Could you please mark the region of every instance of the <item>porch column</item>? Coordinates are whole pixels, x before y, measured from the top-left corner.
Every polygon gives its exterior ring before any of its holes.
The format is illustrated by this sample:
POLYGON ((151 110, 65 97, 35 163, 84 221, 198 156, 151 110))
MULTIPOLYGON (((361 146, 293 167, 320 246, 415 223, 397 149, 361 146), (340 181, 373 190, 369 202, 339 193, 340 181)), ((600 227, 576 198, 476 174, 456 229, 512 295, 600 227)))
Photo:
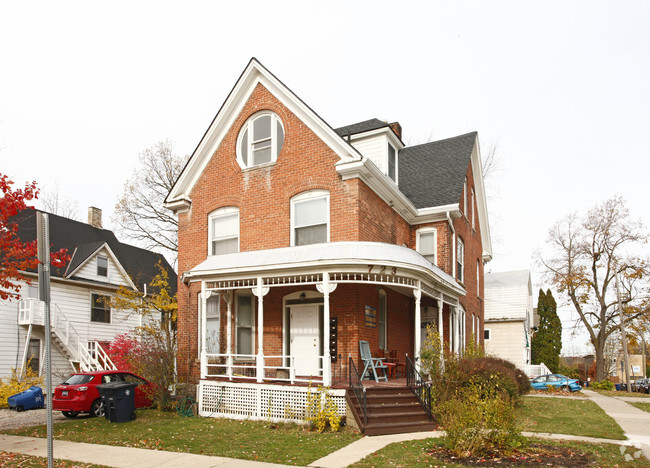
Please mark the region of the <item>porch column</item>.
POLYGON ((331 359, 329 343, 330 315, 329 296, 337 287, 337 283, 329 283, 329 272, 323 272, 323 282, 316 285, 317 290, 323 294, 324 307, 323 308, 323 335, 324 339, 323 348, 324 352, 323 359, 323 386, 330 386, 332 382, 331 377, 331 359))
POLYGON ((413 294, 415 298, 415 330, 414 337, 415 347, 414 354, 415 364, 418 369, 420 368, 420 362, 419 362, 421 343, 421 310, 420 306, 421 300, 421 285, 418 280, 418 288, 413 290, 413 294))
POLYGON ((444 304, 442 300, 441 299, 437 299, 438 313, 438 322, 439 326, 438 328, 440 343, 440 349, 443 350, 444 342, 443 336, 444 332, 443 315, 443 308, 444 304))
POLYGON ((233 290, 228 291, 224 292, 223 297, 226 303, 227 307, 227 327, 226 340, 227 368, 226 368, 229 379, 232 380, 233 373, 232 371, 233 367, 233 363, 232 334, 232 312, 233 290))
POLYGON ((200 316, 201 331, 200 354, 200 375, 202 379, 207 377, 207 362, 206 343, 207 321, 206 315, 207 301, 207 293, 204 280, 201 283, 201 300, 199 308, 200 316))
POLYGON ((262 277, 258 277, 256 287, 252 289, 253 294, 258 298, 258 319, 257 323, 258 337, 258 349, 256 363, 257 382, 262 382, 264 379, 264 364, 263 341, 264 324, 263 321, 263 298, 269 291, 269 287, 264 287, 262 277))

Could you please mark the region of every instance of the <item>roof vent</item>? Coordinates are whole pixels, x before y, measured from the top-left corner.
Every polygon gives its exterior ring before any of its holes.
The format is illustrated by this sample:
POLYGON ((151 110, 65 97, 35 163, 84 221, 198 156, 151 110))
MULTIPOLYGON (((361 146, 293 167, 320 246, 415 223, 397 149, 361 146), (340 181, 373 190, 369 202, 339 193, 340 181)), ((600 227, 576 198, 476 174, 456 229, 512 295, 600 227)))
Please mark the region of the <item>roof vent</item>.
POLYGON ((88 224, 96 228, 102 229, 102 210, 98 208, 94 207, 88 207, 88 224))

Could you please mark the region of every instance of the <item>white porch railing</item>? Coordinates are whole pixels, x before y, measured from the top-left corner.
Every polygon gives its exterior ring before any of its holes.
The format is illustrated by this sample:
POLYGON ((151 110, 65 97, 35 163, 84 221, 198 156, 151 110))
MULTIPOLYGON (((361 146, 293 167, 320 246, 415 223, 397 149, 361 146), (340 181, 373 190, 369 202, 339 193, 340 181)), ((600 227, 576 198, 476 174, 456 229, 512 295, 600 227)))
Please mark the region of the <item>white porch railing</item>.
MULTIPOLYGON (((57 304, 51 304, 50 313, 51 311, 50 322, 52 334, 64 349, 72 365, 79 362, 79 370, 84 372, 111 369, 115 371, 116 367, 99 342, 83 340, 70 321, 60 309, 57 304), (89 351, 89 342, 92 349, 89 351)), ((44 326, 44 303, 38 299, 28 298, 19 301, 19 315, 18 320, 20 325, 35 325, 44 326)))
POLYGON ((544 375, 552 373, 544 363, 537 365, 531 365, 529 364, 525 366, 525 372, 527 376, 531 379, 544 375))
POLYGON ((295 356, 283 355, 271 356, 263 355, 261 366, 258 366, 258 356, 245 354, 206 354, 206 358, 202 363, 203 377, 213 377, 245 379, 256 381, 273 381, 295 383, 305 383, 322 381, 324 356, 318 356, 319 366, 310 373, 316 375, 298 375, 296 371, 295 356), (258 380, 258 369, 262 369, 262 374, 258 380))

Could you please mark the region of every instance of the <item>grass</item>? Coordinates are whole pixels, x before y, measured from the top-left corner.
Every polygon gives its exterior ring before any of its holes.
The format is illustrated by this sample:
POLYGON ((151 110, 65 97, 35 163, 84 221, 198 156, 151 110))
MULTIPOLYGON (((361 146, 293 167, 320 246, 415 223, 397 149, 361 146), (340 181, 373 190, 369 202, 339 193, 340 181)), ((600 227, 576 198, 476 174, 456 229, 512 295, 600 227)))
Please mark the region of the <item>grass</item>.
POLYGON ((647 403, 643 402, 644 403, 636 402, 630 402, 628 403, 644 411, 649 412, 650 412, 650 402, 647 403))
MULTIPOLYGON (((48 467, 47 458, 0 451, 0 466, 12 466, 30 468, 48 467)), ((53 466, 57 468, 108 468, 101 465, 97 465, 63 460, 53 460, 53 466)))
POLYGON ((518 412, 520 421, 524 431, 564 434, 622 440, 626 438, 623 431, 611 417, 607 416, 605 412, 592 401, 571 399, 524 397, 518 412))
MULTIPOLYGON (((110 423, 103 418, 86 418, 54 425, 54 438, 60 440, 200 454, 295 465, 306 465, 360 438, 360 434, 346 430, 336 433, 327 432, 320 434, 297 425, 273 424, 266 422, 240 421, 211 418, 183 418, 174 413, 164 413, 152 410, 137 410, 137 420, 126 423, 110 423)), ((33 437, 46 437, 46 426, 9 430, 10 434, 33 437)))
MULTIPOLYGON (((444 442, 437 439, 426 439, 424 440, 410 441, 391 444, 358 462, 350 466, 359 467, 386 467, 431 466, 462 467, 467 465, 451 463, 447 460, 436 459, 435 452, 430 453, 431 449, 444 446, 444 442)), ((586 443, 539 440, 532 439, 531 441, 538 442, 545 445, 563 447, 579 453, 586 453, 593 461, 591 465, 583 465, 585 466, 616 467, 626 468, 631 467, 646 467, 649 461, 644 458, 634 460, 630 462, 626 462, 619 446, 610 444, 590 444, 586 443)), ((626 448, 625 452, 633 456, 635 449, 626 448)), ((503 460, 501 466, 508 466, 507 460, 503 460)))

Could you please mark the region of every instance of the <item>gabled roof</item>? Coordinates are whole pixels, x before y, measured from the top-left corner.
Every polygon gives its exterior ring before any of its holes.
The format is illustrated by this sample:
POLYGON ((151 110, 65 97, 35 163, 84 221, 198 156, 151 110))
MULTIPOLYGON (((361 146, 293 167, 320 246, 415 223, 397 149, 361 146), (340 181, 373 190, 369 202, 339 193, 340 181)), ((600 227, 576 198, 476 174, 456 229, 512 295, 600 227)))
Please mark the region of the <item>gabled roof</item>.
POLYGON ((477 136, 476 131, 466 134, 442 140, 405 148, 399 152, 399 188, 413 203, 417 209, 422 208, 458 204, 461 197, 465 178, 477 136))
POLYGON ((383 121, 375 118, 372 119, 341 127, 335 129, 335 132, 342 137, 344 137, 377 129, 387 127, 389 126, 389 123, 383 121))
MULTIPOLYGON (((160 260, 169 273, 169 280, 172 291, 176 291, 177 283, 176 274, 165 258, 160 254, 120 242, 111 230, 96 228, 88 224, 52 214, 48 214, 49 222, 51 250, 56 251, 63 248, 67 249, 68 253, 72 258, 63 270, 54 268, 50 271, 52 276, 67 278, 74 272, 103 246, 106 245, 114 255, 116 259, 141 291, 144 284, 149 284, 158 271, 156 265, 160 260)), ((36 210, 28 209, 19 213, 11 219, 19 226, 17 233, 22 242, 30 242, 36 240, 36 210)))
POLYGON ((522 286, 529 287, 531 276, 530 270, 518 270, 516 271, 490 273, 486 273, 484 276, 485 284, 485 288, 494 288, 516 286, 522 286))

